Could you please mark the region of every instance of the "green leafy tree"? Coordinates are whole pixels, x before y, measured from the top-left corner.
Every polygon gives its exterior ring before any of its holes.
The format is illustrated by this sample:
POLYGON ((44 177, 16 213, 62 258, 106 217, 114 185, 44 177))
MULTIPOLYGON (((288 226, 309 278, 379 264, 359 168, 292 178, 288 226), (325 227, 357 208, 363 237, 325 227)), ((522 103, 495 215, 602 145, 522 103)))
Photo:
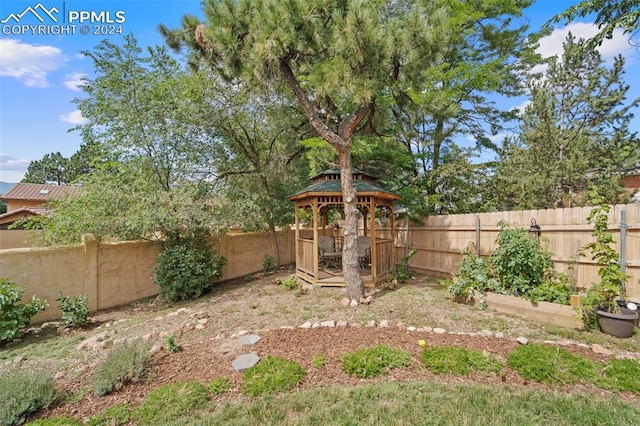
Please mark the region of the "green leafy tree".
POLYGON ((212 130, 217 136, 213 148, 216 154, 208 165, 216 175, 216 186, 221 204, 228 213, 227 223, 231 227, 238 227, 248 231, 261 231, 267 229, 272 237, 272 244, 277 265, 280 258, 276 227, 293 223, 293 210, 286 197, 304 184, 308 169, 304 154, 305 149, 299 143, 309 132, 309 127, 304 116, 298 112, 291 100, 275 93, 266 96, 239 85, 224 83, 214 76, 206 80, 201 90, 207 94, 207 103, 212 130))
POLYGON ((60 185, 70 183, 75 176, 69 176, 70 172, 70 168, 69 159, 62 156, 60 152, 45 154, 41 160, 37 160, 31 161, 21 182, 24 183, 40 183, 38 184, 54 183, 60 185))
POLYGON ((294 0, 285 2, 272 0, 262 2, 244 1, 236 2, 211 0, 204 3, 206 18, 204 25, 194 16, 183 16, 183 28, 172 31, 161 25, 161 30, 170 46, 177 48, 188 46, 193 64, 204 63, 228 79, 236 79, 292 92, 314 131, 338 151, 345 213, 345 240, 343 253, 344 277, 350 298, 359 299, 363 294, 363 284, 359 272, 356 243, 358 214, 357 199, 351 173, 353 136, 359 131, 373 130, 379 117, 384 117, 385 101, 390 91, 420 85, 424 80, 424 68, 441 59, 440 47, 447 39, 442 23, 446 14, 433 3, 313 1, 294 0))
POLYGON ((637 42, 633 39, 637 36, 638 29, 640 25, 640 2, 637 0, 584 0, 572 6, 565 11, 557 15, 547 24, 572 21, 579 17, 584 17, 588 15, 595 14, 595 24, 599 27, 599 32, 592 38, 588 42, 590 47, 601 44, 603 40, 612 38, 613 34, 616 29, 621 29, 624 34, 628 34, 630 44, 637 46, 637 42))
POLYGON ((619 183, 620 176, 636 164, 640 145, 637 135, 629 130, 629 124, 634 115, 629 110, 639 104, 640 98, 624 104, 629 86, 623 81, 624 63, 623 57, 617 57, 611 68, 606 67, 596 49, 587 50, 570 34, 565 42, 563 58, 552 57, 544 79, 532 78, 528 81, 532 100, 525 110, 519 138, 505 143, 492 185, 497 207, 525 209, 580 205, 587 203, 586 193, 591 187, 606 196, 609 203, 619 201, 622 193, 619 183))

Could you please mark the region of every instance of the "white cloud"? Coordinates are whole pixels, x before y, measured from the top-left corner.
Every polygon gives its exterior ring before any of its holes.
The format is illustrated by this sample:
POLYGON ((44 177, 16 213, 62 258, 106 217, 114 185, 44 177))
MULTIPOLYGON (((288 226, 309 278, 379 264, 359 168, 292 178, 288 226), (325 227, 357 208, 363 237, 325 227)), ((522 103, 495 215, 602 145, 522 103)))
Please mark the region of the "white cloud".
POLYGON ((69 89, 75 91, 81 91, 81 86, 86 83, 82 80, 88 76, 88 75, 84 73, 73 73, 65 75, 64 85, 69 89))
MULTIPOLYGON (((588 39, 594 36, 598 31, 597 27, 594 23, 574 22, 565 27, 554 29, 550 35, 541 39, 539 43, 538 53, 545 57, 557 56, 560 58, 563 52, 563 44, 566 40, 567 35, 571 32, 576 39, 588 39)), ((623 56, 635 54, 635 50, 628 44, 628 35, 625 36, 620 29, 616 29, 611 39, 605 39, 602 44, 598 49, 604 60, 610 59, 621 53, 623 56)))
POLYGON ((61 121, 69 123, 75 125, 79 125, 83 124, 87 121, 86 119, 82 117, 81 112, 82 111, 76 110, 66 114, 59 114, 58 117, 61 121))
POLYGON ((48 87, 49 85, 47 78, 49 72, 59 69, 67 59, 60 49, 52 46, 27 44, 18 40, 10 39, 0 39, 0 76, 6 76, 16 78, 28 87, 48 87))
POLYGON ((9 182, 19 182, 24 176, 30 163, 30 160, 20 159, 4 153, 0 153, 0 181, 9 182))

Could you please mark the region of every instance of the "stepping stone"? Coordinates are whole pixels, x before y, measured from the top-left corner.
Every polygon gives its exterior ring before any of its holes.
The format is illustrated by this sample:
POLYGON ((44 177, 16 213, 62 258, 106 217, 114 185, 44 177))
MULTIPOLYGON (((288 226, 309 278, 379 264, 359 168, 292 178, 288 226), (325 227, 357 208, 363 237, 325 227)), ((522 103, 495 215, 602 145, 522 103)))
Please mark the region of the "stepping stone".
POLYGON ((255 365, 260 361, 260 357, 255 353, 250 353, 248 354, 243 354, 237 357, 232 363, 232 368, 237 372, 241 372, 255 365))
POLYGON ((258 342, 261 338, 261 337, 255 334, 246 334, 241 336, 240 336, 237 341, 239 345, 244 346, 249 346, 253 345, 258 342))

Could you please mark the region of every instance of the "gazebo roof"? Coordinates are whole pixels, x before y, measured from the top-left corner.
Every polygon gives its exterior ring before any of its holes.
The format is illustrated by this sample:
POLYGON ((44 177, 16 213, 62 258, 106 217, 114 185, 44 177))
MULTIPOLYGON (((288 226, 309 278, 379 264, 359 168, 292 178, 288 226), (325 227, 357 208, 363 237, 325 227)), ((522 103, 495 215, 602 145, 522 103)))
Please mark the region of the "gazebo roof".
MULTIPOLYGON (((287 197, 288 200, 295 200, 303 196, 324 195, 332 194, 342 196, 340 177, 340 168, 332 168, 321 172, 309 179, 315 181, 311 185, 292 194, 287 197)), ((356 168, 352 168, 354 179, 353 181, 358 195, 377 195, 383 198, 390 199, 401 199, 400 195, 384 188, 376 184, 376 178, 356 168)))

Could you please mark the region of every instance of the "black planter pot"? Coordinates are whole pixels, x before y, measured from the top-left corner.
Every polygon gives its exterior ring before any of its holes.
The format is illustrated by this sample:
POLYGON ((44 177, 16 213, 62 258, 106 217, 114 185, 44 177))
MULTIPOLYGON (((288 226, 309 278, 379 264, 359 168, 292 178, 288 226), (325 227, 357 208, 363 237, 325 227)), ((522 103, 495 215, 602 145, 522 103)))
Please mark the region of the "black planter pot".
POLYGON ((596 314, 599 326, 602 332, 620 338, 628 338, 632 336, 634 327, 636 325, 638 318, 638 312, 625 308, 620 308, 620 313, 618 314, 610 313, 596 308, 596 314))

